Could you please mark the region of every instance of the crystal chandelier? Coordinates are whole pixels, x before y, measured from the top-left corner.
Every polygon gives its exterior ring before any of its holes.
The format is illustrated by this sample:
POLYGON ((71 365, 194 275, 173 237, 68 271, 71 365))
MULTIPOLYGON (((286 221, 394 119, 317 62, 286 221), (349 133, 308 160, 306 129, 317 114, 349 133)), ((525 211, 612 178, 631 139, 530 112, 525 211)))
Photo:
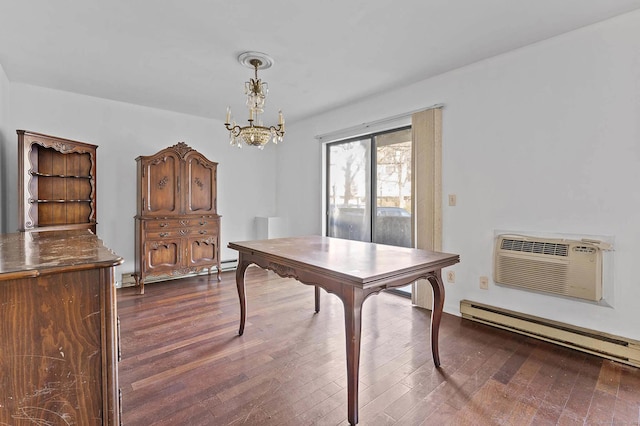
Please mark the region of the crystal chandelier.
POLYGON ((285 131, 285 126, 282 111, 279 111, 279 121, 277 126, 264 126, 260 115, 264 110, 264 106, 268 90, 268 83, 261 81, 258 77, 258 69, 264 69, 268 68, 273 64, 273 60, 268 56, 262 53, 254 52, 245 52, 238 57, 238 61, 242 64, 255 70, 255 77, 245 83, 246 104, 249 111, 248 126, 243 127, 239 125, 232 119, 230 107, 227 107, 225 127, 229 130, 230 144, 241 149, 243 142, 251 146, 255 146, 261 149, 271 140, 275 144, 282 141, 285 131))

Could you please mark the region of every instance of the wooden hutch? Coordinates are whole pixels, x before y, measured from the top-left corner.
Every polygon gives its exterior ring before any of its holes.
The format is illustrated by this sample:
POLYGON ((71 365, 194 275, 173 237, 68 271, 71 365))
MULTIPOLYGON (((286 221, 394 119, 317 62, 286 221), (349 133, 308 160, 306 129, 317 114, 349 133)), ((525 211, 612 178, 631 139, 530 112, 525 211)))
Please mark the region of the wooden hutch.
POLYGON ((182 142, 150 155, 137 157, 137 214, 135 218, 135 280, 141 294, 144 294, 144 280, 149 275, 168 275, 194 273, 206 269, 210 274, 212 266, 217 268, 217 279, 220 280, 220 217, 217 213, 217 163, 210 161, 203 155, 182 142))
POLYGON ((96 154, 97 146, 85 143, 18 129, 18 153, 19 231, 75 229, 89 229, 96 234, 96 154))

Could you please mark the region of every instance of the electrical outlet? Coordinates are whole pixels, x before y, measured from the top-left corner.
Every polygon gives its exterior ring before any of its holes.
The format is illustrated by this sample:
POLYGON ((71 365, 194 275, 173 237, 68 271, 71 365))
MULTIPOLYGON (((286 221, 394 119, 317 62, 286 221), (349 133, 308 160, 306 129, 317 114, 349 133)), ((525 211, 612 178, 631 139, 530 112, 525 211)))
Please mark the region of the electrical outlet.
POLYGON ((447 281, 447 282, 451 283, 455 283, 455 271, 447 271, 446 275, 447 281))
POLYGON ((479 280, 479 285, 481 289, 488 290, 488 277, 485 276, 481 276, 479 280))
POLYGON ((448 197, 448 205, 451 206, 456 206, 457 200, 456 194, 449 194, 448 197))

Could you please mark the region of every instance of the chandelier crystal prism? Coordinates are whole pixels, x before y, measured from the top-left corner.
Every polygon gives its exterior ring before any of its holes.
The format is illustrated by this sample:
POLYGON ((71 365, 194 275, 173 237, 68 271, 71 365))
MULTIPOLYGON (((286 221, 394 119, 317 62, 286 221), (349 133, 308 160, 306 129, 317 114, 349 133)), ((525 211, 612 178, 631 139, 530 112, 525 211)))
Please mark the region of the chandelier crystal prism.
POLYGON ((230 107, 227 107, 225 126, 229 131, 230 145, 242 148, 243 143, 263 149, 266 144, 271 141, 275 144, 282 142, 285 131, 285 124, 282 111, 279 111, 279 118, 277 126, 265 126, 260 116, 264 111, 264 107, 268 90, 268 83, 261 81, 258 77, 258 69, 265 69, 270 67, 273 63, 273 59, 263 53, 255 52, 245 52, 238 57, 238 61, 245 66, 253 68, 255 73, 254 77, 245 83, 246 104, 248 109, 249 117, 247 126, 240 126, 232 118, 230 107))

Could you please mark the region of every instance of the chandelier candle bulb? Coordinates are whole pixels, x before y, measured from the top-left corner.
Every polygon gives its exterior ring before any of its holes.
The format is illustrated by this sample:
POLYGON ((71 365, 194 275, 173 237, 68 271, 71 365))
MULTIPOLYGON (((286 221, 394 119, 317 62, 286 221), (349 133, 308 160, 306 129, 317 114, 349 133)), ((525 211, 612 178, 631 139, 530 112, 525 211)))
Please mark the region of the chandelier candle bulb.
POLYGON ((230 123, 231 116, 231 112, 230 107, 227 107, 226 119, 225 123, 230 123))

